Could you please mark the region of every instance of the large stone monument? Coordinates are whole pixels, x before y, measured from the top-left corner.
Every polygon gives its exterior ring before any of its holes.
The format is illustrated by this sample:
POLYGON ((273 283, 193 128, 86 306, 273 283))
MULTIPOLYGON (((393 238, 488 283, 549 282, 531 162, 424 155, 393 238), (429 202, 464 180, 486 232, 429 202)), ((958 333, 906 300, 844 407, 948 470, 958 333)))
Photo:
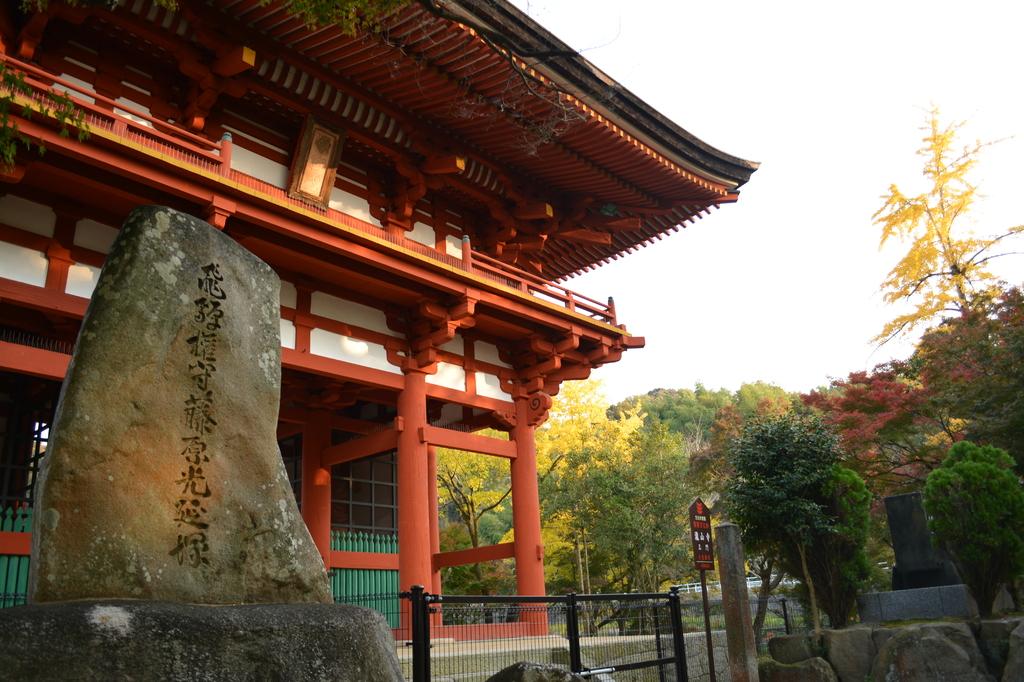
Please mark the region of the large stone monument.
POLYGON ((135 210, 126 221, 108 257, 83 323, 57 408, 50 445, 42 464, 36 499, 37 529, 33 536, 30 600, 37 602, 90 598, 136 598, 201 603, 331 602, 325 568, 297 509, 275 438, 280 393, 279 280, 271 268, 222 233, 194 217, 167 209, 148 207, 135 210))
POLYGON ((978 616, 977 606, 946 554, 933 546, 920 492, 884 498, 895 555, 891 592, 866 593, 858 596, 858 609, 862 622, 880 622, 911 619, 952 617, 969 618, 978 616))
POLYGON ((895 555, 895 564, 892 576, 892 590, 935 587, 961 584, 961 580, 948 556, 933 545, 928 527, 920 492, 886 497, 884 501, 895 555))
POLYGON ((280 387, 279 280, 269 267, 225 235, 197 218, 165 208, 147 206, 131 212, 112 248, 85 316, 64 384, 37 488, 29 606, 1 610, 0 670, 19 679, 47 678, 57 670, 74 671, 75 679, 330 679, 358 681, 402 679, 383 617, 367 610, 333 605, 325 568, 297 509, 276 442, 280 387))

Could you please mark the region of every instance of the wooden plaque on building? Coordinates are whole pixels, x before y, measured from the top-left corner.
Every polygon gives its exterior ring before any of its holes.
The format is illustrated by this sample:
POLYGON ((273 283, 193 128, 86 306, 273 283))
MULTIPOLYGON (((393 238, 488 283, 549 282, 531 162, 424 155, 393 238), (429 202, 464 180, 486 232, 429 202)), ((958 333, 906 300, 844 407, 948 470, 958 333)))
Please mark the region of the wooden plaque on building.
POLYGON ((307 117, 296 149, 292 160, 288 193, 290 197, 302 199, 324 208, 328 206, 331 191, 334 185, 336 171, 344 140, 344 133, 321 124, 311 117, 307 117))

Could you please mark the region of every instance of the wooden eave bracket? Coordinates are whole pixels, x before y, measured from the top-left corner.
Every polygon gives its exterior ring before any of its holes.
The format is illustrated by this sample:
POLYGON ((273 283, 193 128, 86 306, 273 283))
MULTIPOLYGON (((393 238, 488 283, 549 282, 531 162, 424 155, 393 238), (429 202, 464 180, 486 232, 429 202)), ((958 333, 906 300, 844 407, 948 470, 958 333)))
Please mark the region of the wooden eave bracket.
POLYGON ((246 46, 239 45, 227 49, 220 53, 218 57, 211 66, 213 73, 223 77, 232 77, 253 68, 256 63, 256 51, 246 46))
POLYGON ((224 230, 228 219, 237 211, 237 203, 219 195, 215 195, 209 205, 207 206, 203 218, 209 223, 220 230, 224 230))

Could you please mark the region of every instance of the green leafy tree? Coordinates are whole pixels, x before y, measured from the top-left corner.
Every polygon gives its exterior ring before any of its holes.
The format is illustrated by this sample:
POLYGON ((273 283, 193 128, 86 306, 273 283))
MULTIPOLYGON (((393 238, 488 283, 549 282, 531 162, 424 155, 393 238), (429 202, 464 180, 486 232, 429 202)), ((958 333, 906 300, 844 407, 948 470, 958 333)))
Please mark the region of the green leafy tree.
POLYGON ((965 441, 954 445, 942 465, 930 474, 925 486, 924 503, 935 538, 952 556, 962 578, 971 590, 983 616, 990 615, 994 599, 1001 586, 1024 572, 1024 494, 1019 480, 1012 470, 1014 461, 1005 451, 991 446, 981 446, 965 441))
POLYGON ((1007 451, 1015 459, 1018 474, 1024 474, 1024 293, 1017 287, 1002 292, 991 301, 977 305, 966 315, 947 320, 925 333, 913 357, 924 383, 941 409, 959 420, 968 440, 976 443, 994 445, 1007 451))
POLYGON ((726 489, 727 511, 743 532, 745 542, 761 550, 772 549, 781 556, 789 572, 801 576, 808 593, 816 634, 820 634, 819 603, 826 610, 834 627, 841 627, 847 621, 852 603, 848 596, 855 591, 866 564, 863 553, 870 496, 855 473, 838 466, 840 452, 837 438, 816 416, 791 413, 757 418, 746 423, 731 449, 731 461, 736 474, 726 489))
POLYGON ((1024 225, 1013 226, 994 236, 980 237, 971 234, 966 224, 966 218, 976 198, 976 188, 969 180, 969 175, 986 143, 960 144, 957 139, 963 123, 942 124, 937 110, 932 110, 924 127, 923 145, 917 153, 924 159, 923 174, 929 186, 920 194, 906 194, 894 183, 874 219, 881 227, 881 246, 893 239, 909 243, 908 250, 890 272, 882 285, 885 301, 891 303, 908 301, 914 303, 914 309, 898 316, 886 325, 875 340, 883 342, 944 314, 968 312, 978 296, 991 296, 997 278, 988 270, 988 262, 1006 253, 995 253, 993 249, 1005 239, 1024 231, 1024 225))
POLYGON ((688 551, 686 510, 693 494, 684 484, 687 460, 681 437, 670 432, 661 424, 634 431, 624 447, 603 447, 599 444, 571 454, 571 459, 578 465, 557 471, 546 482, 542 499, 546 526, 560 529, 564 536, 561 552, 549 552, 549 570, 563 577, 563 584, 552 583, 551 588, 576 588, 592 591, 641 591, 657 590, 678 577, 688 551), (576 570, 563 570, 572 565, 576 570))

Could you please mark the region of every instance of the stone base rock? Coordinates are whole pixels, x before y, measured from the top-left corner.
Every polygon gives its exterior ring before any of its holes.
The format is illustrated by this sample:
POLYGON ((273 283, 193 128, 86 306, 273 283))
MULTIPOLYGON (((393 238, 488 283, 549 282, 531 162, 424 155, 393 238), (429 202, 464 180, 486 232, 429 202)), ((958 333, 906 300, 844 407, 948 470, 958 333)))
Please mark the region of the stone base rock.
POLYGON ((555 665, 540 664, 521 662, 510 666, 490 677, 486 682, 584 682, 584 678, 555 665))
POLYGON ((768 646, 770 654, 775 661, 784 664, 795 664, 818 656, 817 647, 812 644, 810 634, 794 634, 777 636, 768 640, 768 646))
POLYGON ((969 627, 963 623, 929 623, 903 627, 883 645, 874 663, 872 679, 890 682, 916 682, 926 680, 954 680, 958 682, 994 682, 995 678, 989 674, 977 643, 969 627))
POLYGON ((819 657, 813 657, 796 664, 784 664, 771 660, 762 662, 759 668, 759 676, 760 682, 837 682, 838 678, 828 662, 819 657))
POLYGON ((857 626, 838 630, 824 630, 824 643, 828 659, 841 682, 863 682, 870 674, 876 651, 870 627, 857 626))
POLYGON ((1017 625, 1008 638, 1008 654, 1002 678, 1003 682, 1017 682, 1024 679, 1024 620, 1017 625))
POLYGON ((403 680, 390 632, 381 614, 363 608, 320 604, 210 606, 121 600, 48 603, 0 610, 0 678, 15 680, 72 679, 86 681, 130 680, 141 682, 170 680, 223 682, 249 680, 329 680, 341 682, 399 682, 403 680))
MULTIPOLYGON (((988 666, 989 671, 997 676, 1002 674, 1008 660, 1011 635, 1023 620, 1019 618, 1003 618, 999 619, 983 620, 974 628, 981 652, 988 666)), ((1020 633, 1024 637, 1024 630, 1020 633)))

